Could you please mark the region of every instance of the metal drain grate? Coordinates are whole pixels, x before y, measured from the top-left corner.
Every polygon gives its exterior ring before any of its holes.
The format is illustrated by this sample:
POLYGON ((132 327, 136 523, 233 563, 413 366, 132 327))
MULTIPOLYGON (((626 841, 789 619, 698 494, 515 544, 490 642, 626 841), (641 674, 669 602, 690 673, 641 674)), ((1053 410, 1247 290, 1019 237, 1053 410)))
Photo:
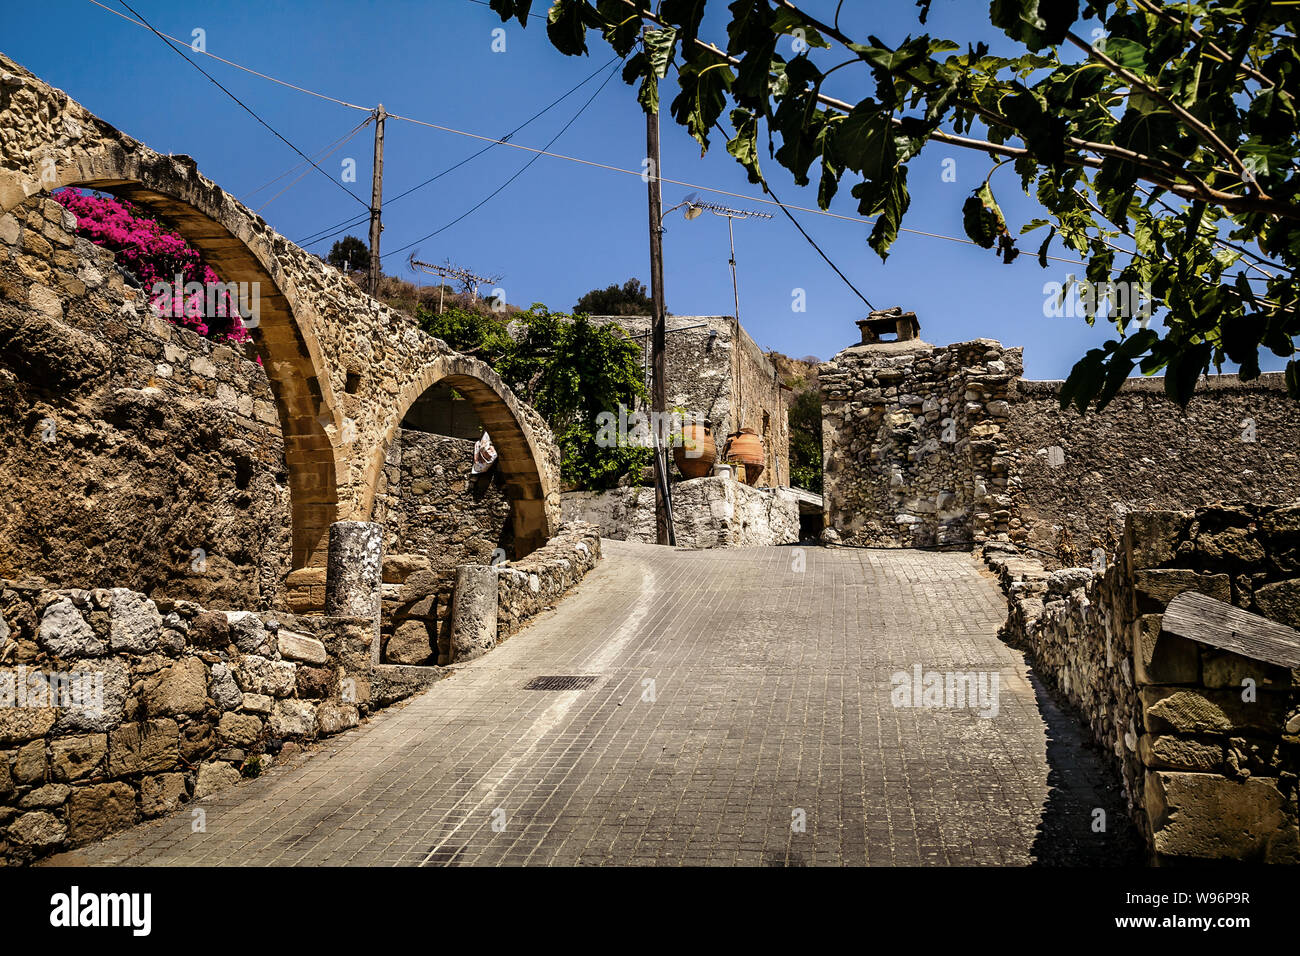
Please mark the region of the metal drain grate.
POLYGON ((589 688, 599 679, 595 676, 563 675, 547 675, 533 678, 526 683, 523 689, 548 691, 581 690, 589 688))

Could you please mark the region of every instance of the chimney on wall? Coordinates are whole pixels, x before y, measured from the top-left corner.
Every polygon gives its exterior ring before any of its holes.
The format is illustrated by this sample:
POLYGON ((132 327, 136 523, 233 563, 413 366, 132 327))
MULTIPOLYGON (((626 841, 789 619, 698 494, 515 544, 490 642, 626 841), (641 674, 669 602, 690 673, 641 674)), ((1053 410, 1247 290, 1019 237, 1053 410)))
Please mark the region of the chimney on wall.
POLYGON ((919 323, 914 312, 904 312, 899 306, 888 309, 872 311, 867 318, 856 321, 861 333, 861 344, 866 345, 892 341, 902 342, 919 339, 919 323))

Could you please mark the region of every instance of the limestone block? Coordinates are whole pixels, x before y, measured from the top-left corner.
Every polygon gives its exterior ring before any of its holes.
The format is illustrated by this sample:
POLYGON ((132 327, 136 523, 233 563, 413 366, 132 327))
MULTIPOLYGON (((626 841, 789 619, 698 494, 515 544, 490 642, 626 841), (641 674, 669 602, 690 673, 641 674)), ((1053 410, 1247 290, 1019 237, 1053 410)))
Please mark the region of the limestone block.
POLYGON ((107 645, 98 638, 72 602, 62 598, 50 605, 42 616, 38 634, 39 643, 49 652, 63 658, 99 656, 107 652, 107 645))
POLYGON ((108 748, 107 736, 103 734, 93 734, 54 739, 50 744, 52 773, 55 780, 65 782, 78 780, 92 775, 101 770, 108 748))
POLYGON ((457 568, 452 614, 451 657, 453 662, 464 662, 480 656, 495 646, 497 633, 498 597, 497 569, 481 565, 467 565, 457 568))
POLYGON ((194 793, 194 799, 198 800, 230 788, 240 782, 241 777, 238 769, 228 763, 217 761, 209 761, 199 766, 194 793))
POLYGON ((109 735, 109 773, 113 776, 122 776, 142 772, 154 773, 173 768, 179 759, 179 732, 177 723, 172 719, 164 718, 150 721, 126 723, 109 735))
POLYGON ((1145 774, 1145 804, 1156 852, 1165 857, 1193 859, 1226 859, 1265 862, 1297 862, 1296 831, 1285 813, 1285 798, 1271 778, 1256 777, 1233 781, 1215 774, 1155 771, 1145 774))
POLYGON ((187 796, 184 773, 167 773, 154 776, 144 777, 141 782, 140 793, 140 806, 142 815, 147 818, 156 817, 176 809, 186 800, 187 796))
POLYGON ((155 603, 145 595, 123 588, 112 588, 112 600, 109 608, 110 628, 110 642, 113 650, 141 654, 151 652, 157 645, 162 625, 161 616, 155 603))
POLYGON ((1162 614, 1147 614, 1140 617, 1137 623, 1134 653, 1135 676, 1139 684, 1194 684, 1200 681, 1200 649, 1196 643, 1176 635, 1161 632, 1162 614))
POLYGON ((151 715, 191 715, 201 713, 206 706, 207 694, 207 670, 202 660, 196 657, 189 657, 176 662, 147 680, 143 694, 147 712, 151 715))
POLYGON ((122 781, 76 788, 72 794, 69 806, 69 836, 77 845, 97 840, 133 825, 136 819, 135 793, 132 787, 122 781))
POLYGON ((281 657, 310 664, 321 665, 327 663, 328 657, 324 644, 317 640, 308 636, 289 631, 282 630, 277 635, 278 647, 281 657))
POLYGON ((1258 691, 1256 701, 1243 701, 1241 692, 1192 688, 1149 686, 1141 688, 1140 695, 1144 711, 1144 724, 1147 731, 1154 734, 1221 734, 1233 731, 1252 731, 1266 735, 1277 735, 1281 730, 1285 717, 1284 697, 1264 690, 1258 691))
POLYGON ((1185 737, 1143 734, 1139 740, 1138 751, 1144 765, 1150 768, 1181 770, 1199 772, 1220 772, 1224 765, 1223 741, 1203 740, 1185 737))

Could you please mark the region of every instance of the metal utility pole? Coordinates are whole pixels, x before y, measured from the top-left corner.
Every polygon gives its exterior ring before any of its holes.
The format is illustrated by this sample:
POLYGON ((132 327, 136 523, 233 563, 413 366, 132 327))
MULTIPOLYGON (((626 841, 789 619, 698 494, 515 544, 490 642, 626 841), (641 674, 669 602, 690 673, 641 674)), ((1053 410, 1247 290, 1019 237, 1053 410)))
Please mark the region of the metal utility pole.
POLYGON ((650 165, 648 183, 651 297, 652 302, 651 333, 651 361, 652 367, 651 422, 654 435, 654 461, 656 536, 658 545, 675 544, 668 499, 668 472, 666 464, 666 450, 660 446, 659 423, 663 422, 667 406, 666 371, 665 302, 663 283, 661 184, 659 180, 660 164, 659 118, 657 110, 647 114, 647 155, 650 165))
POLYGON ((377 293, 380 273, 380 236, 382 229, 381 216, 385 111, 383 105, 378 104, 375 114, 376 126, 375 130, 372 175, 372 197, 370 215, 370 231, 369 235, 370 257, 368 288, 369 294, 374 297, 377 293))

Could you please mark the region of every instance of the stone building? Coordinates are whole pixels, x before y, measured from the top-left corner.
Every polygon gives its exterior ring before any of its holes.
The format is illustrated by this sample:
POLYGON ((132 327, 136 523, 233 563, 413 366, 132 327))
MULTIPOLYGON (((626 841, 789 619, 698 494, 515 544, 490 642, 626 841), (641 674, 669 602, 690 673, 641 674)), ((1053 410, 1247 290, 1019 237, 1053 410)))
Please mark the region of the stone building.
POLYGON ((1059 405, 1061 381, 1023 381, 1022 351, 986 338, 939 347, 921 341, 915 315, 894 309, 875 312, 858 323, 862 339, 819 368, 823 410, 825 520, 830 541, 873 546, 965 546, 1000 537, 1066 559, 1115 545, 1127 513, 1149 509, 1182 509, 1229 500, 1264 502, 1300 498, 1300 423, 1279 372, 1245 383, 1233 375, 1209 376, 1184 411, 1163 395, 1163 379, 1130 379, 1106 408, 1083 415, 1059 405))
MULTIPOLYGON (((763 439, 765 467, 757 483, 760 487, 789 487, 788 388, 781 383, 777 369, 733 316, 668 316, 666 324, 667 398, 670 409, 681 408, 689 415, 699 415, 710 424, 721 457, 727 436, 742 428, 750 428, 763 439)), ((592 316, 593 322, 618 325, 640 345, 648 390, 651 383, 650 344, 650 318, 641 316, 592 316)))

